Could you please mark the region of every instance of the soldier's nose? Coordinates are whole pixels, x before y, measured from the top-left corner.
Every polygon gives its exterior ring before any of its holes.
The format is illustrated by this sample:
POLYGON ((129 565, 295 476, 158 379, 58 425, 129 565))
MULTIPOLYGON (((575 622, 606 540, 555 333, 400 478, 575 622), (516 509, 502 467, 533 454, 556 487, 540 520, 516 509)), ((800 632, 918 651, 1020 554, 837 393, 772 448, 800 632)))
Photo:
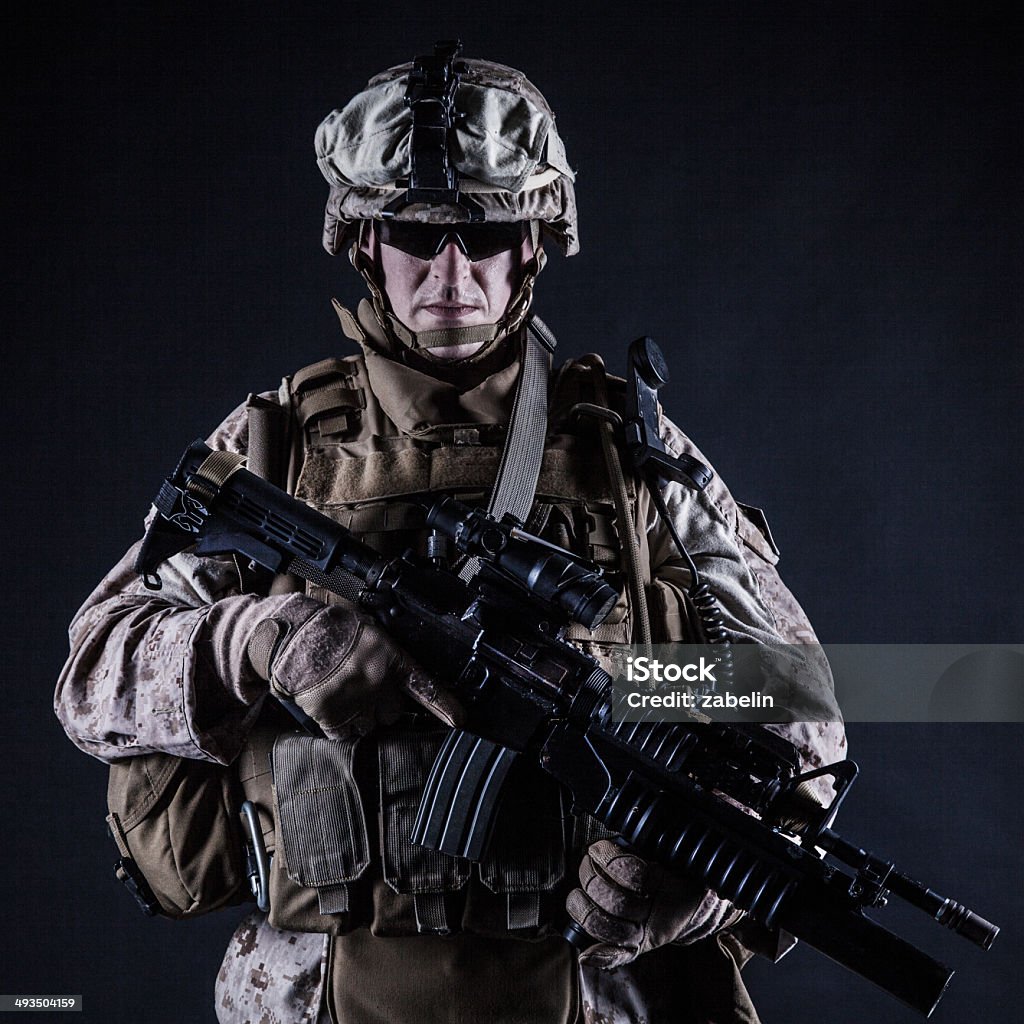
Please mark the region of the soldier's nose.
POLYGON ((431 272, 443 281, 453 283, 465 277, 469 272, 471 262, 454 240, 450 240, 434 258, 431 263, 431 272))

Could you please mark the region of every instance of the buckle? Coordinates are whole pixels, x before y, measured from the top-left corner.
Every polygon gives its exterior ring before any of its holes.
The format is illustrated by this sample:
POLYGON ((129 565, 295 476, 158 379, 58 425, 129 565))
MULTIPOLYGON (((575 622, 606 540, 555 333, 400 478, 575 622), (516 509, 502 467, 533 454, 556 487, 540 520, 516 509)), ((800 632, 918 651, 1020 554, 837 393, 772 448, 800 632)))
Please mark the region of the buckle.
POLYGON ((143 913, 149 916, 157 916, 161 910, 159 903, 133 859, 122 857, 115 862, 114 869, 115 878, 123 884, 136 901, 143 913))

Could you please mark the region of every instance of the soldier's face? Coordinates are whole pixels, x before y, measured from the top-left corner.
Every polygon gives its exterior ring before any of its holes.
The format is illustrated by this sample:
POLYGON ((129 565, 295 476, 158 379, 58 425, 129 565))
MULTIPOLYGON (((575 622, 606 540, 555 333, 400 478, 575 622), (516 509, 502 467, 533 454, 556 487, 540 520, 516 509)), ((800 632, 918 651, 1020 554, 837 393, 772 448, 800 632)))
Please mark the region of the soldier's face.
MULTIPOLYGON (((405 325, 415 332, 495 323, 501 318, 513 294, 518 288, 524 263, 533 255, 529 235, 517 247, 474 261, 469 258, 454 240, 447 241, 437 253, 429 259, 421 258, 379 240, 375 232, 369 232, 366 247, 378 268, 394 314, 405 325)), ((482 343, 429 349, 435 358, 456 359, 471 355, 482 343)))

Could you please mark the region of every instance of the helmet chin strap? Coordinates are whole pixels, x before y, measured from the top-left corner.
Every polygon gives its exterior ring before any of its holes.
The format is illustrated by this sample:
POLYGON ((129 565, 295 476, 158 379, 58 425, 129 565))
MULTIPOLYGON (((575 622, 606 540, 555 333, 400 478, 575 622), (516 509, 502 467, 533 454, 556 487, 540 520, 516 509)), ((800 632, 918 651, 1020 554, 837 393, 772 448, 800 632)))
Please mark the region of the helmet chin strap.
POLYGON ((350 262, 364 280, 369 291, 375 319, 387 340, 390 356, 403 359, 410 350, 431 362, 430 349, 472 344, 480 346, 473 354, 455 362, 465 366, 485 357, 504 339, 519 329, 528 314, 532 301, 534 282, 546 263, 546 255, 540 244, 540 224, 531 220, 530 227, 533 256, 523 265, 520 286, 511 298, 501 318, 495 323, 415 332, 398 319, 391 308, 385 289, 378 283, 377 268, 362 246, 370 221, 360 222, 358 235, 349 251, 350 262))

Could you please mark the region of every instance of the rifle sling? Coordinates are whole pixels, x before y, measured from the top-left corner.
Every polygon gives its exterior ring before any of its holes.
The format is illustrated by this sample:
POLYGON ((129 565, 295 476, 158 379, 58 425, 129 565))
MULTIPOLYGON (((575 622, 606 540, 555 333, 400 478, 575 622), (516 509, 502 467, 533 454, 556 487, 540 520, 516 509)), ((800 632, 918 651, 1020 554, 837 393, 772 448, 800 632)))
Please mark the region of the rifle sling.
MULTIPOLYGON (((552 333, 535 314, 529 321, 523 343, 524 349, 522 365, 505 445, 503 449, 494 486, 488 506, 488 515, 497 520, 511 513, 521 525, 526 521, 533 503, 540 471, 547 431, 548 383, 552 354, 557 343, 552 333)), ((460 578, 467 583, 480 571, 479 559, 473 557, 466 560, 459 572, 460 578)))

